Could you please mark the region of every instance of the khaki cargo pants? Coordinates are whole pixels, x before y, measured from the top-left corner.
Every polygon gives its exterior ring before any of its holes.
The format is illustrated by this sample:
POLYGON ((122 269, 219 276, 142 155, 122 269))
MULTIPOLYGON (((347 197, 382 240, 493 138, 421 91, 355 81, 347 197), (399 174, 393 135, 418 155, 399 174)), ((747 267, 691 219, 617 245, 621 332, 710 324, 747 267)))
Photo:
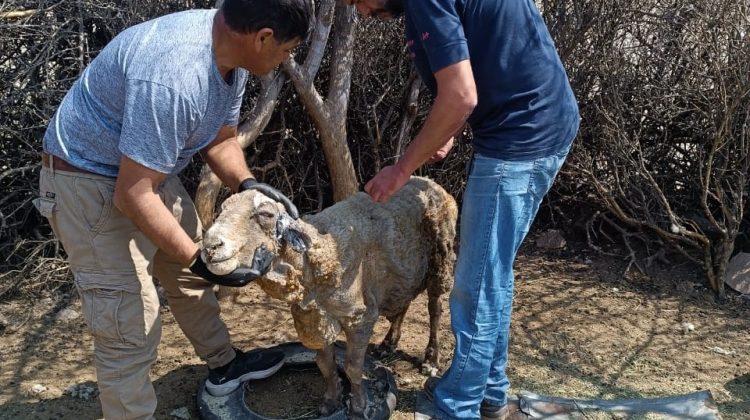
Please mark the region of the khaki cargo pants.
MULTIPOLYGON (((159 301, 153 281, 155 276, 165 289, 172 313, 197 353, 212 368, 226 364, 234 358, 227 329, 219 315, 220 310, 211 284, 182 267, 154 245, 136 226, 113 205, 114 179, 92 174, 61 171, 43 167, 40 179, 40 197, 35 203, 40 212, 49 219, 54 232, 64 247, 81 299, 83 315, 94 338, 96 372, 104 419, 151 419, 158 403, 149 377, 150 366, 156 360, 161 331, 159 316, 159 301)), ((163 201, 190 236, 197 242, 201 239, 201 227, 194 204, 178 179, 170 176, 159 190, 163 201)))

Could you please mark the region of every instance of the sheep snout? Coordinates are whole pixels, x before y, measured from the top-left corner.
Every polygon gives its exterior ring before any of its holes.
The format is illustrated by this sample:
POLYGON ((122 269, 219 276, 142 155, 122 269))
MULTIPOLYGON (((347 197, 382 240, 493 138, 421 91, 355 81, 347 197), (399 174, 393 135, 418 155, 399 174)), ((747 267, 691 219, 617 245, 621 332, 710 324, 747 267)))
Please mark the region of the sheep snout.
POLYGON ((231 241, 225 241, 220 235, 216 235, 209 231, 206 235, 203 240, 201 256, 206 263, 209 270, 218 275, 222 275, 227 274, 235 270, 239 264, 237 257, 237 250, 231 241))

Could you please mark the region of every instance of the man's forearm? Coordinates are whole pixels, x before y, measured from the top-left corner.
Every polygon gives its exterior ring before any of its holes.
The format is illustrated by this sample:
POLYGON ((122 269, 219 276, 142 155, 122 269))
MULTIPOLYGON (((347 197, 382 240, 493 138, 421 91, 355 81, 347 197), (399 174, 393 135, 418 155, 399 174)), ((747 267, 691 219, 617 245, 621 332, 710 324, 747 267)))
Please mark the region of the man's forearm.
POLYGON ((143 191, 133 194, 124 194, 120 196, 116 195, 115 205, 125 215, 161 250, 169 255, 184 266, 188 266, 192 261, 197 253, 199 248, 182 228, 169 210, 164 204, 156 192, 150 191, 143 191))
POLYGON ((236 192, 240 182, 252 176, 248 168, 245 160, 243 151, 235 137, 223 141, 206 150, 203 154, 204 158, 212 170, 219 178, 222 182, 236 192))
POLYGON ((435 102, 422 128, 414 139, 409 145, 397 164, 401 170, 410 174, 427 162, 439 150, 450 141, 453 136, 463 128, 470 113, 473 108, 472 104, 459 101, 454 101, 438 97, 435 102))
POLYGON ((412 173, 433 157, 464 125, 477 103, 477 95, 473 74, 469 60, 463 60, 437 71, 434 75, 438 86, 436 99, 422 128, 407 149, 396 165, 398 172, 408 175, 412 173))

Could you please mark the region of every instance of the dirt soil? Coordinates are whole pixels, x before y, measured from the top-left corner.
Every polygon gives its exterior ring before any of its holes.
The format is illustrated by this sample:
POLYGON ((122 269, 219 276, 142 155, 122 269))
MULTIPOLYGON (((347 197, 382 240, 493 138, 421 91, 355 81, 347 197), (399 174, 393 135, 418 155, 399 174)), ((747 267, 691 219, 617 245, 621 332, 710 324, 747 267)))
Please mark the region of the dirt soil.
MULTIPOLYGON (((649 277, 625 270, 626 264, 615 259, 569 250, 542 252, 528 245, 518 260, 509 367, 513 393, 523 390, 542 394, 579 398, 630 398, 674 395, 710 389, 724 419, 750 419, 750 299, 734 294, 721 303, 700 284, 698 271, 685 265, 651 273, 649 277)), ((80 314, 80 301, 74 296, 43 299, 32 302, 20 300, 0 303, 0 413, 0 419, 89 419, 102 417, 98 402, 88 391, 96 390, 91 341, 80 314)), ((152 375, 159 401, 157 419, 171 419, 176 414, 198 418, 194 400, 199 382, 208 373, 165 306, 162 313, 163 337, 152 375)), ((287 306, 269 298, 256 286, 250 286, 236 304, 225 303, 223 313, 236 346, 247 349, 297 340, 287 306)), ((425 296, 421 296, 410 306, 398 353, 382 361, 394 371, 399 391, 397 410, 393 419, 412 419, 416 397, 425 378, 417 367, 427 342, 428 320, 425 296)), ((270 409, 285 399, 295 415, 308 414, 322 390, 320 378, 311 371, 277 378, 255 389, 256 411, 263 413, 265 400, 270 409)), ((447 309, 441 329, 443 360, 450 360, 453 344, 447 309)), ((378 343, 387 330, 387 321, 382 319, 371 342, 378 343)))

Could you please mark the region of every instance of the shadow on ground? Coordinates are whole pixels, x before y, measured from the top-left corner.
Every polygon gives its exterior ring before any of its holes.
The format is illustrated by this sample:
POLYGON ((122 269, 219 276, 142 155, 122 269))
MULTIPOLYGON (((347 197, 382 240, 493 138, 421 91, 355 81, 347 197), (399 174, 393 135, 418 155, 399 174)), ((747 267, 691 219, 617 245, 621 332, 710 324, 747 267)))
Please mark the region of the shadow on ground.
MULTIPOLYGON (((0 406, 0 419, 7 420, 29 419, 50 420, 63 420, 100 419, 102 415, 98 397, 86 399, 65 395, 58 398, 43 399, 35 402, 16 402, 12 400, 0 406)), ((170 372, 153 382, 157 396, 159 400, 155 417, 159 419, 174 419, 170 413, 174 410, 183 407, 187 408, 190 414, 190 418, 199 418, 195 402, 196 392, 200 382, 205 376, 205 366, 183 366, 170 372)), ((96 382, 86 382, 81 384, 96 388, 96 382)))

